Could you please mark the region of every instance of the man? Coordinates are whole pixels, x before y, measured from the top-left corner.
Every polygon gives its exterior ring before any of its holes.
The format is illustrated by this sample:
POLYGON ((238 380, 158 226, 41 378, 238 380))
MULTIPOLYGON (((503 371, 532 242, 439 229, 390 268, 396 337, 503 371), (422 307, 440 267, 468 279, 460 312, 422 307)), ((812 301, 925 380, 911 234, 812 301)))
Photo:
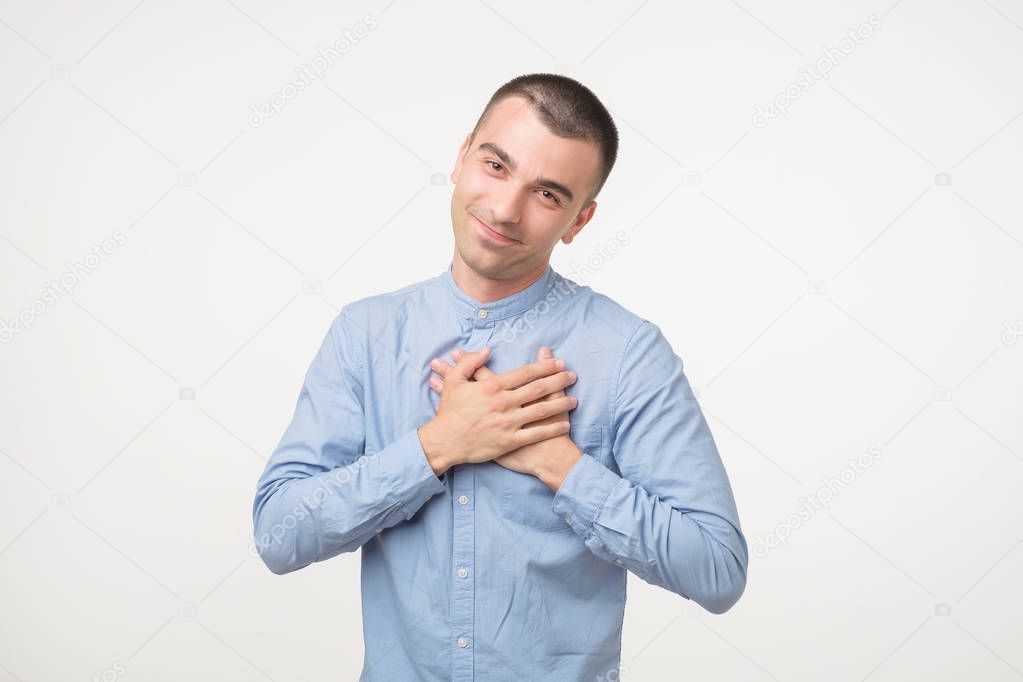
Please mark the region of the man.
POLYGON ((614 164, 618 141, 612 118, 591 91, 567 77, 539 74, 515 78, 497 90, 457 154, 451 211, 456 247, 448 270, 431 279, 346 305, 336 317, 306 375, 294 416, 258 483, 253 512, 258 552, 271 571, 281 575, 362 547, 362 592, 365 657, 361 680, 615 680, 619 666, 627 571, 720 614, 730 608, 745 590, 748 553, 729 482, 705 419, 691 391, 680 361, 656 325, 552 271, 548 258, 558 241, 569 244, 594 215, 596 197, 614 164))

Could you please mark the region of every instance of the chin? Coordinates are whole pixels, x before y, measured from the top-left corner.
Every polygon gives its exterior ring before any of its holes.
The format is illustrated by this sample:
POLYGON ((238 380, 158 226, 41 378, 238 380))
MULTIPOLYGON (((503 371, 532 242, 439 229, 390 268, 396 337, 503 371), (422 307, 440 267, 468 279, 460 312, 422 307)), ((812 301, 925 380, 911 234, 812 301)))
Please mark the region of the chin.
POLYGON ((494 255, 482 248, 475 245, 471 245, 467 248, 459 248, 460 255, 465 264, 471 269, 479 274, 490 277, 496 269, 500 268, 501 263, 495 259, 494 255))
POLYGON ((475 244, 471 244, 467 247, 458 246, 458 250, 461 258, 471 270, 484 277, 491 279, 505 279, 507 275, 508 263, 500 258, 500 256, 491 252, 484 247, 475 244))

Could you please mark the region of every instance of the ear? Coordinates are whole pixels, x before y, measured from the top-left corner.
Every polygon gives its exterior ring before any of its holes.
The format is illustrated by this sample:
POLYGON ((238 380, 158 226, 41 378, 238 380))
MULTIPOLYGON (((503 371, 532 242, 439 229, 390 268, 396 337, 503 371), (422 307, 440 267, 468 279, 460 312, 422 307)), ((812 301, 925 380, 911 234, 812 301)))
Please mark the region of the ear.
POLYGON ((451 173, 450 177, 452 184, 457 184, 463 164, 463 160, 472 138, 472 131, 466 137, 459 150, 454 169, 451 173))
POLYGON ((589 205, 580 212, 570 228, 562 236, 561 241, 566 244, 570 244, 575 237, 592 218, 598 202, 591 201, 589 205))

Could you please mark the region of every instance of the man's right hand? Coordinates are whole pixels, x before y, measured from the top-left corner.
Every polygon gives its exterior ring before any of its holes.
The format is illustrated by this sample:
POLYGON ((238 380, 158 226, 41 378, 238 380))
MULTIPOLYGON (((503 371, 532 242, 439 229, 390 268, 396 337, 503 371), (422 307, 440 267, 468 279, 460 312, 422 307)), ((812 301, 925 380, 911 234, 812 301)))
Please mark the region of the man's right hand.
POLYGON ((564 361, 556 359, 546 359, 480 380, 471 380, 477 369, 484 365, 489 356, 489 349, 476 352, 464 353, 445 378, 444 389, 435 418, 417 430, 420 441, 432 468, 438 476, 455 464, 487 461, 525 445, 568 433, 568 422, 560 421, 521 428, 525 425, 567 412, 576 406, 576 398, 564 395, 541 401, 545 396, 559 392, 576 381, 574 373, 564 370, 564 361))

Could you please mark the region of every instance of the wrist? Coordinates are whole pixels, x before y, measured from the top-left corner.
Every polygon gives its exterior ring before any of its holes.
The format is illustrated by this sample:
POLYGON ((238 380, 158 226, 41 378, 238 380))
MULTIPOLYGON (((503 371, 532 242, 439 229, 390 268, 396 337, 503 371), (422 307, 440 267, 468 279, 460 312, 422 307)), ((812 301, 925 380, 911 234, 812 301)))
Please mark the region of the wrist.
POLYGON ((428 463, 438 477, 442 476, 450 467, 457 463, 446 451, 443 444, 443 440, 437 437, 435 420, 431 421, 417 429, 417 434, 428 463))
POLYGON ((557 455, 548 459, 538 467, 534 474, 537 478, 555 492, 559 490, 565 479, 581 457, 583 453, 574 442, 566 438, 566 446, 558 451, 557 455))

